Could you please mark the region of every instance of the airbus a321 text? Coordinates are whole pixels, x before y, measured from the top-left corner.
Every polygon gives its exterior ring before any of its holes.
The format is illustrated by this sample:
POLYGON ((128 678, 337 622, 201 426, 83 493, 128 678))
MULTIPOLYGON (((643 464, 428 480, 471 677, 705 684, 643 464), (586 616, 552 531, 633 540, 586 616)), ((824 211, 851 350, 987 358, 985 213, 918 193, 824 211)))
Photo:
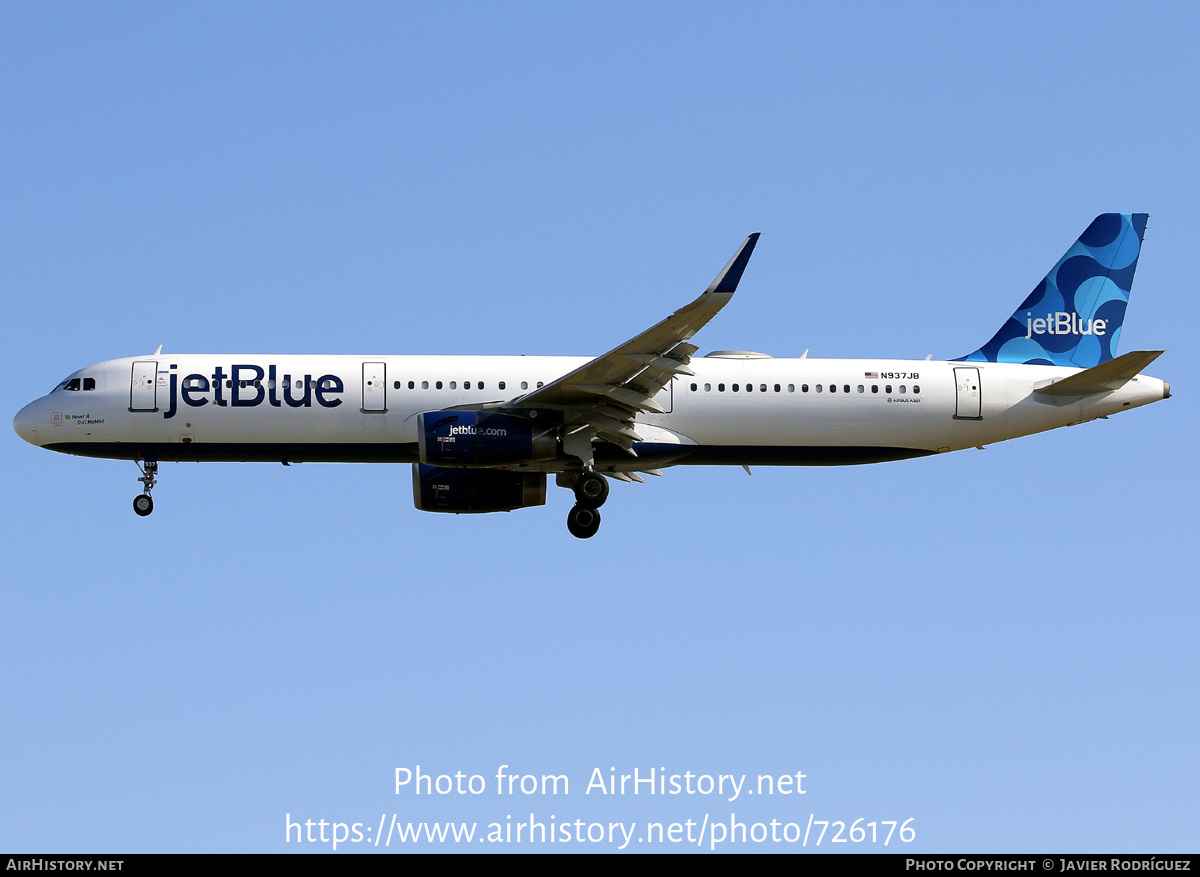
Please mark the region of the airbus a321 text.
POLYGON ((545 504, 547 476, 576 496, 566 524, 573 535, 585 539, 597 533, 610 479, 635 483, 675 465, 842 465, 897 460, 969 448, 1099 418, 1170 397, 1168 382, 1140 374, 1162 351, 1116 352, 1148 215, 1108 213, 1096 218, 990 341, 971 354, 949 361, 789 359, 742 351, 718 351, 699 358, 691 339, 731 300, 759 237, 751 234, 703 294, 662 321, 600 357, 243 355, 161 354, 112 360, 78 370, 15 415, 14 430, 33 445, 73 455, 134 460, 142 472, 133 510, 144 517, 153 511, 152 493, 161 461, 363 462, 411 463, 414 505, 424 511, 460 513, 498 512, 545 504))

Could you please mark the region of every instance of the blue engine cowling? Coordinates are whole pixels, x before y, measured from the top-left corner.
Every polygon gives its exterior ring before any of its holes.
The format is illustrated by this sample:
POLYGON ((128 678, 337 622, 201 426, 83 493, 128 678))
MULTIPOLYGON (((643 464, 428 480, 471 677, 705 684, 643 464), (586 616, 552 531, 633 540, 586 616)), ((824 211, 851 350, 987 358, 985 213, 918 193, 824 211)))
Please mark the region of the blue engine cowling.
POLYGON ((557 439, 554 430, 536 426, 532 420, 512 415, 468 410, 429 411, 421 414, 418 420, 419 454, 421 461, 428 464, 457 467, 491 466, 553 459, 557 453, 557 439))
POLYGON ((417 509, 424 511, 455 513, 478 513, 508 511, 519 508, 544 505, 546 496, 546 477, 544 473, 517 472, 501 470, 467 469, 446 468, 416 463, 412 465, 413 477, 414 503, 417 509))

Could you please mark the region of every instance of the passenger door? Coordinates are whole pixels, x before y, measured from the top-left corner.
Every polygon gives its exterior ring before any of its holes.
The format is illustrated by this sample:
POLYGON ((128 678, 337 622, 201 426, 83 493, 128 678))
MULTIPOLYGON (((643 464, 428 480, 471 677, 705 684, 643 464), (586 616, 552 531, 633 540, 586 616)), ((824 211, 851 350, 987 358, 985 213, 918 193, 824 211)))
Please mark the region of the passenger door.
POLYGON ((132 363, 129 411, 156 411, 157 361, 140 361, 132 363))
POLYGON ((979 372, 979 368, 955 368, 956 396, 956 408, 955 419, 981 420, 981 400, 979 372))

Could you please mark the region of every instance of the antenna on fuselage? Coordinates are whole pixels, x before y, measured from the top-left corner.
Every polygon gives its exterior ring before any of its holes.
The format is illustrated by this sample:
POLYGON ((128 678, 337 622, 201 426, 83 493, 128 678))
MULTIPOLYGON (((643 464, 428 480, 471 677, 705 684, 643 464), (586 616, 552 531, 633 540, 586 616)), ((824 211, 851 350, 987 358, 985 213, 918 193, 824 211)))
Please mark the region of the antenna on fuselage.
POLYGON ((161 354, 163 345, 161 343, 156 350, 152 355, 157 356, 161 354))

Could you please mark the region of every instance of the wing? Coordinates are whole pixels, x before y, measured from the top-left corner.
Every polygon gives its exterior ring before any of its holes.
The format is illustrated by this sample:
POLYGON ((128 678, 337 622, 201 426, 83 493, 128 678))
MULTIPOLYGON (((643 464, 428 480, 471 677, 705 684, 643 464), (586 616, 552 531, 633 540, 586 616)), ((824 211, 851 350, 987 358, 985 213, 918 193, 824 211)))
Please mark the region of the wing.
POLYGON ((665 319, 611 351, 532 392, 502 405, 509 409, 553 409, 563 412, 565 451, 580 458, 588 469, 592 463, 591 441, 601 439, 620 446, 635 456, 632 445, 641 439, 632 426, 639 411, 662 413, 663 409, 652 399, 677 375, 693 375, 687 364, 698 348, 687 342, 731 300, 759 237, 759 232, 750 235, 708 288, 700 296, 665 319))

